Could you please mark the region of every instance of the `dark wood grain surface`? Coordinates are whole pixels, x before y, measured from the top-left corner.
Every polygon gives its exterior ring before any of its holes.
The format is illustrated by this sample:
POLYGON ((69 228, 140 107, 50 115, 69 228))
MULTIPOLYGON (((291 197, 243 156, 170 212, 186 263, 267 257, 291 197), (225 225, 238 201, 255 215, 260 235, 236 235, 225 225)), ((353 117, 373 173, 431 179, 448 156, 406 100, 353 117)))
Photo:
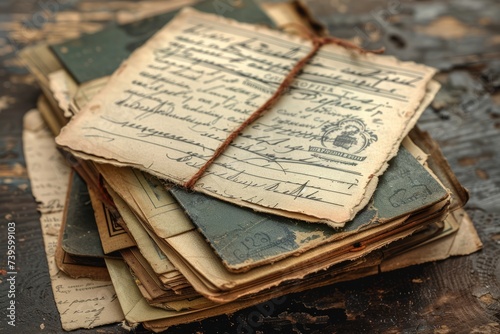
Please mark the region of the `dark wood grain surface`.
MULTIPOLYGON (((252 307, 235 313, 170 328, 167 333, 483 333, 500 333, 500 36, 500 3, 496 1, 373 1, 365 2, 341 0, 323 1, 305 1, 310 11, 332 34, 359 42, 368 48, 385 46, 388 54, 438 67, 441 71, 436 77, 444 86, 433 104, 423 115, 418 124, 437 139, 458 178, 471 191, 471 199, 466 207, 484 243, 484 250, 471 255, 412 267, 358 280, 325 287, 283 297, 282 302, 252 307)), ((62 331, 51 288, 36 205, 32 196, 22 149, 22 118, 25 112, 35 107, 40 90, 16 57, 17 50, 27 44, 43 39, 56 42, 72 34, 96 30, 128 11, 134 11, 139 2, 130 2, 6 0, 0 2, 0 323, 1 333, 58 333, 62 331), (7 231, 8 222, 16 222, 17 253, 16 258, 16 328, 7 325, 7 231), (79 29, 71 28, 78 19, 79 29)), ((113 333, 128 332, 119 324, 88 330, 79 330, 74 333, 113 333)), ((136 333, 148 332, 137 327, 136 333)))

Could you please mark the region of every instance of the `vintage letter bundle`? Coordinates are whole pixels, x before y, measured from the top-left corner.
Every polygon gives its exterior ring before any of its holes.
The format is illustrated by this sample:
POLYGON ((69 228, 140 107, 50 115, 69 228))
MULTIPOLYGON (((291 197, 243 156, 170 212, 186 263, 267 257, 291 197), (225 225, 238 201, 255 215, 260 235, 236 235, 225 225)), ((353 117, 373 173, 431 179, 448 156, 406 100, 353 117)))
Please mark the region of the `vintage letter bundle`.
POLYGON ((475 251, 481 246, 470 220, 461 208, 469 198, 452 173, 434 141, 414 126, 439 89, 433 68, 364 50, 333 38, 280 32, 258 6, 245 0, 246 9, 231 10, 228 17, 211 14, 209 6, 203 3, 157 17, 163 25, 149 27, 142 37, 131 33, 133 25, 117 26, 59 45, 38 45, 23 50, 21 56, 40 83, 44 93, 37 106, 56 137, 54 142, 78 174, 71 174, 64 216, 55 258, 59 269, 69 276, 111 280, 126 322, 158 331, 175 325, 241 309, 285 294, 475 251), (92 62, 81 61, 85 54, 92 62))

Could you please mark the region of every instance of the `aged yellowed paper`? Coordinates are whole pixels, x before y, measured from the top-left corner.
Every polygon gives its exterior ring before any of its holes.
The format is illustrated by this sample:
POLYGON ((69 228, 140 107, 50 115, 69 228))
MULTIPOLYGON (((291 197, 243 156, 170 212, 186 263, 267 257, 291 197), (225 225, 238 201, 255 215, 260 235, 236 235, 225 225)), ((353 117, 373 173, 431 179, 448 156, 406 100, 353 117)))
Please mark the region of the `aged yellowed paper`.
MULTIPOLYGON (((119 197, 120 196, 110 189, 108 189, 112 198, 126 225, 129 232, 137 242, 137 246, 140 252, 145 258, 154 271, 159 275, 174 272, 178 272, 174 266, 155 244, 132 211, 127 205, 125 201, 119 197)), ((170 222, 165 220, 163 224, 175 224, 175 221, 170 222)))
POLYGON ((72 96, 76 94, 78 87, 76 83, 65 70, 61 69, 54 72, 50 73, 48 77, 49 81, 49 88, 62 111, 64 112, 64 116, 68 118, 72 117, 73 115, 69 108, 70 106, 72 96))
POLYGON ((71 101, 69 107, 69 109, 73 115, 79 112, 83 106, 87 103, 105 86, 110 77, 106 76, 101 78, 100 78, 81 84, 73 96, 71 96, 71 101))
MULTIPOLYGON (((377 178, 387 166, 386 162, 396 153, 401 141, 418 119, 421 101, 435 69, 420 65, 399 61, 394 58, 369 54, 363 55, 335 45, 326 45, 304 69, 273 108, 241 133, 195 185, 196 190, 242 205, 310 221, 327 221, 334 225, 340 225, 349 220, 366 204, 375 188, 377 178)), ((122 64, 107 85, 71 122, 57 139, 58 144, 69 149, 76 155, 102 162, 132 166, 179 184, 187 182, 210 157, 231 131, 267 100, 296 62, 311 49, 311 42, 261 27, 251 26, 186 9, 122 64)))
POLYGON ((40 219, 47 258, 54 296, 61 319, 63 329, 70 330, 81 328, 90 328, 101 325, 122 321, 124 317, 111 282, 96 281, 89 279, 71 279, 57 268, 54 256, 63 213, 69 178, 69 168, 56 148, 53 137, 48 130, 37 110, 32 110, 25 115, 23 138, 25 156, 33 193, 38 202, 41 215, 40 219))

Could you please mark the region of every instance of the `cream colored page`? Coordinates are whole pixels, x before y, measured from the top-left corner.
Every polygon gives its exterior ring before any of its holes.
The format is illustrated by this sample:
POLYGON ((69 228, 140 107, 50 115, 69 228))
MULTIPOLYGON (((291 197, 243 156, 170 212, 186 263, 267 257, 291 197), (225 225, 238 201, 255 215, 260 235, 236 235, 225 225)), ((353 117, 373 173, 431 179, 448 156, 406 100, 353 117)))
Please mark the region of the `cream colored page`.
POLYGON ((136 242, 140 252, 152 267, 156 274, 160 275, 169 272, 176 271, 176 269, 164 254, 160 250, 142 227, 141 224, 127 205, 116 193, 109 189, 108 189, 119 212, 127 226, 127 228, 136 242))
MULTIPOLYGON (((414 122, 417 109, 434 70, 422 65, 400 62, 391 57, 360 54, 329 44, 323 48, 271 110, 245 130, 208 170, 195 186, 196 190, 243 205, 252 205, 308 215, 310 221, 325 220, 341 223, 351 219, 371 193, 366 193, 366 185, 384 170, 386 161, 395 154, 409 123, 414 122)), ((58 136, 58 143, 72 150, 117 164, 134 166, 180 184, 187 182, 209 158, 229 133, 268 99, 294 64, 310 50, 311 42, 270 30, 242 24, 189 10, 185 10, 119 68, 107 85, 58 136)))
POLYGON ((69 75, 65 70, 61 69, 52 73, 48 75, 49 81, 49 87, 53 95, 59 106, 63 111, 65 117, 69 118, 73 116, 73 114, 70 110, 70 105, 72 96, 76 94, 78 87, 76 83, 69 75))
POLYGON ((23 138, 26 161, 34 197, 39 202, 40 218, 47 259, 54 297, 61 319, 63 329, 70 330, 81 328, 90 328, 106 324, 122 321, 124 317, 111 282, 94 281, 90 279, 71 279, 57 268, 54 258, 64 207, 69 178, 69 169, 56 149, 53 137, 46 128, 38 111, 32 110, 25 115, 23 138))
POLYGON ((72 97, 69 108, 73 115, 77 113, 106 85, 109 80, 109 75, 104 77, 100 78, 84 83, 80 85, 75 93, 72 97))
POLYGON ((453 224, 457 224, 460 226, 457 232, 442 238, 435 240, 420 247, 416 247, 410 250, 384 260, 380 266, 380 271, 385 272, 417 264, 434 261, 442 260, 452 256, 458 256, 471 254, 481 249, 482 245, 481 241, 468 214, 461 208, 447 215, 446 220, 451 220, 453 224))
POLYGON ((175 311, 170 311, 150 306, 141 294, 130 273, 129 269, 122 260, 110 259, 105 259, 112 281, 117 287, 117 293, 120 304, 124 311, 126 319, 131 325, 144 321, 176 316, 179 313, 175 311))
POLYGON ((118 195, 123 198, 127 205, 149 225, 158 227, 157 232, 160 237, 164 238, 184 233, 191 230, 195 229, 195 227, 172 196, 155 178, 140 171, 129 168, 120 168, 109 165, 96 165, 100 173, 118 195))

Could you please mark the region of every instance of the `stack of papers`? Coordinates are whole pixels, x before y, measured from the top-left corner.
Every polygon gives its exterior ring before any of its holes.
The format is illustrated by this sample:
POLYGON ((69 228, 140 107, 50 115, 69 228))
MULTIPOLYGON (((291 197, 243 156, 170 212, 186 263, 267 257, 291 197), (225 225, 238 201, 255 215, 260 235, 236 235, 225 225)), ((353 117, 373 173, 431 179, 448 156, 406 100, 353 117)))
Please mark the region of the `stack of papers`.
MULTIPOLYGON (((173 325, 230 312, 290 293, 479 250, 481 245, 466 213, 461 208, 468 198, 432 139, 414 126, 439 89, 432 68, 334 44, 324 45, 265 113, 242 130, 203 173, 198 173, 237 127, 271 98, 291 70, 312 49, 314 41, 271 28, 274 24, 254 3, 245 2, 245 7, 224 13, 233 18, 206 13, 213 10, 205 3, 160 16, 140 34, 132 33, 141 23, 115 27, 59 45, 39 45, 27 48, 20 54, 44 90, 38 108, 55 136, 62 154, 78 174, 71 174, 56 255, 58 268, 70 276, 111 280, 121 308, 115 316, 79 326, 90 327, 123 318, 128 322, 159 331, 173 325)), ((66 329, 79 328, 67 323, 66 329)))

